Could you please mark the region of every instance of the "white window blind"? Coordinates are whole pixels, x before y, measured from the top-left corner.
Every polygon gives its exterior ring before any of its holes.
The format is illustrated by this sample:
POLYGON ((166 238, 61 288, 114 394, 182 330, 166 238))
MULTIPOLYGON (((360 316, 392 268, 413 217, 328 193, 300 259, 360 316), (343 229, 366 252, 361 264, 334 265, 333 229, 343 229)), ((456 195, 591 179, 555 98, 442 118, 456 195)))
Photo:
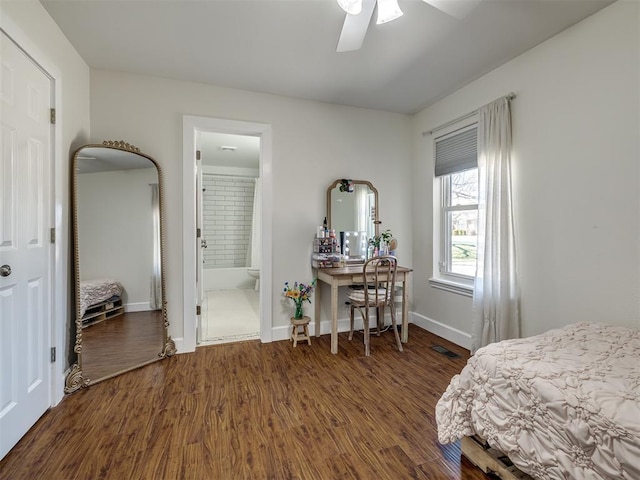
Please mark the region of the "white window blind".
POLYGON ((473 168, 477 168, 477 125, 475 124, 469 127, 435 139, 435 176, 440 176, 473 168))

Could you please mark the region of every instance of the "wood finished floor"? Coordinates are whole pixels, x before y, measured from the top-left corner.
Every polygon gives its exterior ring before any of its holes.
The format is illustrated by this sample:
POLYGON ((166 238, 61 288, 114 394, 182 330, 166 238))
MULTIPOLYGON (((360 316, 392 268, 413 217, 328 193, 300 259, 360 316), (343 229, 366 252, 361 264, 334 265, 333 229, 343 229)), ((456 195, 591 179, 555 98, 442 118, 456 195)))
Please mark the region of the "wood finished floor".
POLYGON ((7 456, 0 463, 0 479, 67 479, 218 479, 223 480, 246 479, 457 479, 480 480, 489 478, 460 455, 459 444, 443 446, 437 442, 434 406, 453 375, 463 368, 469 352, 412 325, 404 353, 397 352, 391 331, 372 339, 372 356, 364 357, 361 335, 349 343, 346 333, 339 336, 339 354, 330 355, 330 335, 293 348, 289 340, 264 344, 254 341, 201 347, 195 353, 180 355, 135 370, 66 396, 60 405, 48 411, 7 456), (454 360, 429 348, 436 344, 444 345, 462 356, 454 360))
POLYGON ((158 359, 163 349, 163 320, 161 310, 127 313, 90 326, 82 330, 83 340, 83 371, 85 379, 96 381, 114 374, 151 361, 158 359))

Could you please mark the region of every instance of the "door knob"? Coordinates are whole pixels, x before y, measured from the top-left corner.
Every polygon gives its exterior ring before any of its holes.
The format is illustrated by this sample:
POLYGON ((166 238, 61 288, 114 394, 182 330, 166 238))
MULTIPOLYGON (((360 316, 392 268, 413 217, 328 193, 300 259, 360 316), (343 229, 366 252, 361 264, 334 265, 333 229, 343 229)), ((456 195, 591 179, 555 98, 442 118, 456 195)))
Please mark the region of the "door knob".
POLYGON ((0 267, 0 276, 6 277, 10 275, 12 271, 12 270, 10 266, 5 264, 0 267))
POLYGON ((202 248, 206 249, 207 247, 207 243, 206 239, 202 239, 201 242, 201 248, 202 248))

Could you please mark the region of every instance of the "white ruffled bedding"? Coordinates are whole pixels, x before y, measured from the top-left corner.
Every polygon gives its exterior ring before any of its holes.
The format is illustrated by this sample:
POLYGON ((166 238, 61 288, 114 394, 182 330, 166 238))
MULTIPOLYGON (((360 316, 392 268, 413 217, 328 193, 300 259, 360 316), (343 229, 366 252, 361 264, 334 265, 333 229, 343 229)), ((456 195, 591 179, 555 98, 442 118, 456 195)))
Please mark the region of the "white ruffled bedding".
POLYGON ((640 331, 601 324, 579 323, 529 338, 503 341, 481 348, 470 359, 460 374, 455 376, 436 406, 439 442, 450 443, 465 436, 480 435, 493 447, 508 455, 517 467, 537 479, 640 479, 640 331))
POLYGON ((80 284, 80 315, 82 319, 88 307, 107 300, 115 296, 120 297, 123 291, 122 285, 117 280, 106 278, 81 281, 80 284))

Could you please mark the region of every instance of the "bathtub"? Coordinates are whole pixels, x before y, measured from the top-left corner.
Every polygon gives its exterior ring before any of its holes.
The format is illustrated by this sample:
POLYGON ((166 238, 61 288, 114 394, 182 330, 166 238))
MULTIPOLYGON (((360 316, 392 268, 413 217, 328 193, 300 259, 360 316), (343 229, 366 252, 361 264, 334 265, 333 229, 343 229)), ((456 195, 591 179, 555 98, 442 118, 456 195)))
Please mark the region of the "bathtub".
POLYGON ((204 291, 235 289, 253 289, 255 284, 255 279, 248 274, 248 268, 244 267, 239 267, 235 268, 207 268, 203 269, 204 291))

